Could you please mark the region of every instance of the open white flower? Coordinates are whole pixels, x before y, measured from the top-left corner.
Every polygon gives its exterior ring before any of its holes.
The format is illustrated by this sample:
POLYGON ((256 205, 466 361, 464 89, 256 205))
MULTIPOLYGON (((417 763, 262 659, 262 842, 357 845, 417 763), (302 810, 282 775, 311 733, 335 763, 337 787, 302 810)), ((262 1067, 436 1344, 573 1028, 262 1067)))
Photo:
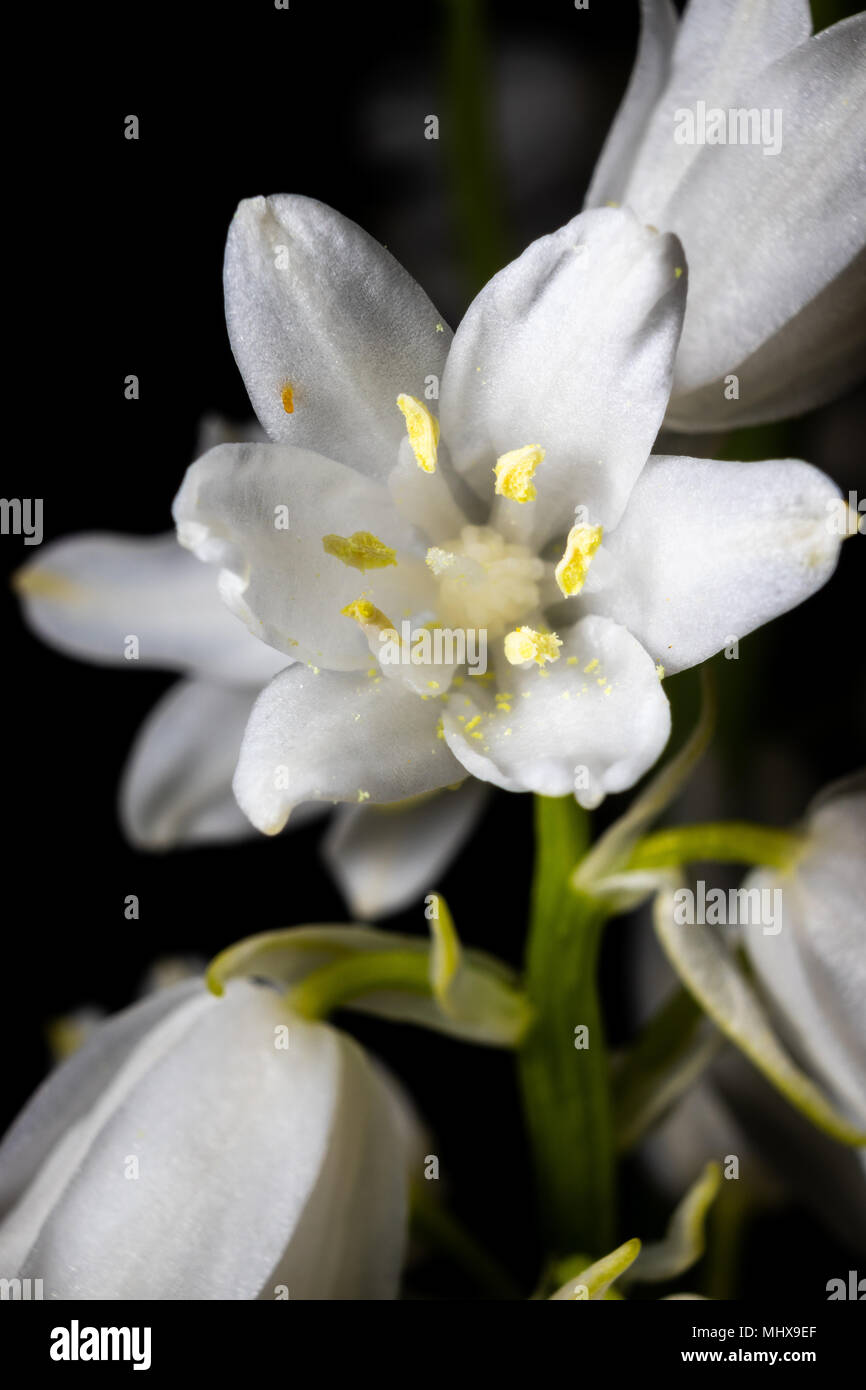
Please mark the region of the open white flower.
POLYGON ((682 430, 725 429, 799 413, 842 391, 861 373, 866 347, 866 183, 862 168, 866 139, 866 17, 862 13, 813 36, 808 0, 691 0, 680 22, 669 0, 642 0, 642 32, 635 70, 586 196, 589 208, 611 202, 629 205, 642 220, 680 235, 690 264, 690 290, 666 424, 682 430), (723 388, 731 373, 739 377, 739 399, 723 388))
POLYGON ((125 1011, 97 1029, 83 1047, 49 1079, 16 1122, 0 1150, 0 1270, 5 1277, 42 1278, 46 1299, 274 1299, 283 1284, 291 1298, 395 1297, 404 1249, 410 1129, 394 1088, 348 1037, 325 1025, 290 1017, 276 991, 236 979, 219 1000, 198 982, 182 983, 125 1011), (288 1048, 276 1045, 288 1026, 288 1048))
MULTIPOLYGON (((152 850, 230 842, 256 834, 234 797, 232 781, 244 732, 254 701, 266 682, 289 663, 285 656, 257 640, 225 609, 209 571, 179 545, 174 532, 152 537, 86 532, 46 544, 14 576, 25 619, 42 639, 67 655, 124 670, 155 669, 177 672, 181 677, 155 705, 136 736, 121 779, 118 811, 125 834, 136 847, 152 850), (138 644, 134 659, 127 659, 133 637, 138 644)), ((340 806, 322 840, 322 851, 354 917, 365 920, 402 909, 435 885, 480 814, 485 799, 483 786, 470 780, 459 788, 392 807, 340 806)), ((212 415, 199 428, 199 453, 231 439, 265 437, 254 420, 241 430, 212 415)), ((292 829, 326 813, 325 805, 308 802, 292 816, 292 829)))
POLYGON ((384 249, 335 211, 306 198, 285 195, 241 203, 230 230, 225 267, 227 316, 232 345, 256 411, 275 443, 217 447, 191 467, 174 505, 179 537, 198 557, 219 567, 219 592, 255 635, 295 660, 259 697, 248 725, 234 782, 238 801, 256 826, 274 834, 304 801, 388 802, 459 782, 469 773, 505 789, 576 795, 587 806, 632 785, 657 758, 669 733, 669 713, 658 675, 687 668, 810 595, 832 572, 840 541, 826 521, 835 486, 810 465, 790 460, 751 465, 648 455, 665 411, 686 296, 685 262, 676 237, 657 234, 624 210, 594 209, 536 243, 484 287, 453 338, 422 291, 384 249), (446 632, 489 640, 489 673, 461 671, 434 639, 446 632), (427 404, 439 390, 441 429, 427 404), (433 660, 424 664, 423 628, 433 660))
POLYGON ((748 890, 778 891, 781 908, 780 931, 768 934, 759 926, 742 926, 744 944, 763 991, 792 1047, 861 1125, 866 1129, 866 863, 866 774, 860 773, 827 789, 811 807, 804 829, 804 847, 787 874, 763 868, 750 874, 743 886, 748 890))

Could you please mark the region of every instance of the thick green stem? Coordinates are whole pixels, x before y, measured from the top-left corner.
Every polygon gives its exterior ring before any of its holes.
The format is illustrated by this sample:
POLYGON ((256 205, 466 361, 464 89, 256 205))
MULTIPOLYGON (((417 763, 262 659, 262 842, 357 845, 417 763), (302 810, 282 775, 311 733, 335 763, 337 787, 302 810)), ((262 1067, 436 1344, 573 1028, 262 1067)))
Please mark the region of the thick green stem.
POLYGON ((665 867, 677 867, 689 862, 711 861, 758 865, 783 869, 788 868, 796 857, 803 844, 802 838, 793 832, 742 822, 720 822, 666 828, 646 837, 635 846, 626 866, 628 871, 665 867))
POLYGON ((614 1220, 614 1147, 609 1072, 598 994, 598 952, 607 911, 597 901, 570 888, 569 874, 587 846, 586 818, 572 798, 536 798, 536 855, 526 967, 526 989, 535 1018, 518 1055, 524 1106, 537 1174, 541 1212, 552 1252, 562 1254, 578 1249, 598 1255, 612 1248, 614 1220))

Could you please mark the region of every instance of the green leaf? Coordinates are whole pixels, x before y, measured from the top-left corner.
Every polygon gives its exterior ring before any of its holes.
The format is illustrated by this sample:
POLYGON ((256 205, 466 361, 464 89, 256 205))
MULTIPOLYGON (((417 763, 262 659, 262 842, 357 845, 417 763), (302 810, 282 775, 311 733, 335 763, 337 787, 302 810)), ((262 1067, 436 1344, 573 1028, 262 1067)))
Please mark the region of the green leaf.
POLYGON ((633 1238, 583 1270, 557 1290, 551 1297, 551 1301, 599 1301, 605 1297, 611 1285, 625 1273, 637 1258, 641 1249, 641 1242, 633 1238))
POLYGON ((598 997, 597 959, 607 908, 585 895, 573 892, 569 884, 570 871, 587 847, 587 818, 572 798, 536 798, 536 854, 526 966, 526 991, 535 1016, 519 1052, 519 1071, 526 1120, 534 1159, 543 1224, 551 1249, 561 1253, 578 1248, 594 1252, 611 1247, 614 1220, 614 1157, 608 1062, 598 997), (585 1040, 578 1028, 586 1028, 588 1047, 575 1045, 585 1040))
POLYGON ((835 1107, 814 1082, 792 1060, 777 1037, 765 1007, 734 956, 710 925, 677 925, 674 915, 675 880, 656 896, 653 918, 661 944, 680 978, 717 1026, 732 1040, 779 1091, 817 1127, 839 1141, 853 1145, 866 1145, 866 1135, 857 1130, 835 1107))

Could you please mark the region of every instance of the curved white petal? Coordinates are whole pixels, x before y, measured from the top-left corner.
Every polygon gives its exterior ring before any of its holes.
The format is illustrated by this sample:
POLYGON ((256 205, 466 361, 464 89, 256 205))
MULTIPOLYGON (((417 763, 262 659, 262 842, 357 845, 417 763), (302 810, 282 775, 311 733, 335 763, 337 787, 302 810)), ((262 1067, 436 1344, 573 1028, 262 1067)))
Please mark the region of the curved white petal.
POLYGON ((423 399, 427 376, 441 376, 451 334, 424 292, 389 253, 352 221, 313 199, 292 195, 247 199, 238 206, 228 234, 224 271, 226 315, 232 347, 256 412, 272 439, 324 454, 378 479, 388 477, 406 428, 395 401, 401 392, 423 399), (283 404, 285 387, 291 388, 291 414, 283 404))
MULTIPOLYGON (((292 1297, 394 1296, 405 1225, 405 1129, 393 1119, 393 1099, 359 1049, 329 1028, 290 1018, 278 993, 237 980, 219 1001, 197 984, 177 986, 100 1029, 68 1065, 55 1073, 41 1095, 42 1127, 47 1114, 56 1139, 41 1168, 32 1172, 0 1234, 4 1257, 14 1248, 22 1277, 42 1277, 47 1297, 67 1299, 244 1299, 276 1296, 268 1281, 282 1274, 292 1297), (140 1025, 147 1013, 161 1015, 125 1054, 112 1053, 110 1069, 104 1062, 110 1034, 140 1025), (288 1023, 288 1048, 274 1046, 278 1028, 288 1023), (138 1160, 138 1178, 128 1177, 132 1158, 138 1160), (360 1182, 373 1190, 369 1209, 360 1182)), ((45 1152, 36 1100, 18 1122, 18 1163, 24 1138, 31 1161, 45 1152)), ((0 1154, 0 1174, 16 1161, 14 1132, 0 1154)))
POLYGON ((866 16, 861 15, 809 39, 737 90, 732 108, 776 113, 780 150, 769 157, 761 142, 702 147, 670 201, 656 212, 657 225, 677 232, 686 247, 690 271, 689 295, 667 423, 674 427, 721 428, 803 411, 841 387, 862 369, 863 320, 866 309, 866 185, 861 168, 866 135, 866 16), (726 399, 724 378, 733 372, 739 377, 738 399, 726 399), (837 361, 824 364, 816 337, 823 337, 837 361), (701 400, 679 400, 700 390, 701 400))
POLYGON ((392 802, 464 780, 465 773, 436 732, 438 702, 416 696, 399 684, 378 675, 323 672, 317 675, 300 665, 283 672, 258 696, 243 741, 234 781, 236 799, 255 826, 269 835, 281 831, 294 807, 304 801, 392 802))
POLYGON ((386 488, 333 461, 287 445, 250 444, 219 446, 190 467, 173 506, 179 539, 201 559, 221 567, 219 589, 226 603, 260 640, 302 662, 331 669, 358 670, 370 666, 369 646, 358 625, 340 611, 360 597, 373 601, 397 626, 410 613, 431 607, 435 590, 406 523, 400 517, 386 488), (351 538, 356 532, 369 532, 396 552, 396 563, 362 571, 325 550, 325 537, 351 538))
MULTIPOLYGON (((746 84, 804 40, 812 33, 808 0, 691 0, 679 27, 674 51, 670 61, 668 82, 644 128, 643 138, 624 187, 614 196, 630 204, 641 217, 663 228, 676 225, 659 219, 693 163, 704 153, 717 154, 720 147, 676 142, 676 112, 694 108, 700 99, 709 107, 733 107, 750 104, 736 99, 746 84)), ((713 235, 720 236, 719 224, 710 223, 713 235)), ((686 241, 690 264, 693 251, 686 241)))
POLYGON ((586 208, 621 202, 651 115, 669 79, 671 57, 678 26, 677 14, 670 0, 641 0, 641 24, 638 51, 628 86, 595 168, 585 202, 586 208))
POLYGON ((540 445, 546 452, 534 478, 537 501, 502 502, 513 511, 515 524, 538 540, 569 531, 577 505, 586 506, 592 523, 615 524, 651 448, 666 407, 686 296, 685 260, 677 238, 648 231, 628 211, 605 208, 583 213, 553 234, 540 239, 488 283, 470 307, 455 336, 442 381, 441 426, 455 464, 480 496, 493 498, 493 465, 499 456, 527 445, 540 445))
POLYGON ((243 734, 256 697, 255 692, 234 690, 198 680, 176 684, 153 709, 138 733, 125 769, 120 791, 120 816, 125 833, 136 847, 159 850, 179 845, 229 841, 250 837, 254 830, 237 804, 231 786, 243 734))
POLYGON ((497 688, 467 689, 451 696, 442 718, 446 741, 468 772, 505 789, 558 797, 573 792, 580 803, 589 808, 598 805, 606 794, 630 788, 656 760, 670 735, 670 710, 652 660, 625 628, 593 615, 560 634, 563 640, 558 661, 544 668, 511 666, 502 659, 497 664, 497 688))
POLYGON ((256 642, 219 599, 213 573, 178 545, 174 533, 148 538, 86 532, 51 543, 17 573, 15 582, 27 620, 41 638, 69 655, 99 663, 164 668, 200 674, 233 686, 256 686, 269 679, 286 661, 260 642, 256 642), (130 636, 138 639, 138 658, 126 657, 130 636))
POLYGON ((611 563, 604 587, 585 600, 587 606, 626 626, 670 674, 696 664, 775 617, 802 602, 826 582, 835 567, 840 541, 838 488, 815 467, 795 460, 749 463, 653 456, 637 483, 620 526, 605 534, 604 549, 611 563))
POLYGON ((759 925, 742 928, 746 948, 763 988, 798 1052, 806 1059, 829 1088, 866 1124, 866 871, 863 852, 866 841, 866 777, 862 776, 839 788, 813 811, 808 824, 808 849, 789 874, 783 876, 764 869, 749 876, 744 887, 779 891, 781 930, 776 934, 765 934, 759 925))
POLYGON ((483 784, 469 777, 460 787, 411 802, 379 806, 347 806, 338 810, 323 842, 324 857, 354 917, 368 920, 402 910, 433 889, 473 829, 487 798, 483 784))

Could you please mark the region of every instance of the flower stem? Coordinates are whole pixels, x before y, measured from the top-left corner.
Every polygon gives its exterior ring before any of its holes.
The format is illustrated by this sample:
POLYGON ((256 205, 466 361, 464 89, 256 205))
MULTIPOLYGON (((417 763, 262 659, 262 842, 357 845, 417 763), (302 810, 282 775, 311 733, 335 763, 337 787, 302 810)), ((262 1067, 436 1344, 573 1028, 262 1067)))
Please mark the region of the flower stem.
POLYGON ((360 995, 381 989, 397 989, 419 994, 432 994, 427 954, 394 951, 359 953, 322 967, 308 975, 289 991, 287 999, 293 1012, 309 1019, 325 1018, 343 1004, 360 995))
POLYGON ((741 822, 720 822, 667 828, 651 834, 636 844, 626 865, 627 871, 667 867, 678 867, 688 862, 705 861, 728 862, 785 869, 790 867, 803 845, 803 838, 794 832, 741 822))
POLYGON ((535 1019, 518 1054, 523 1101, 537 1175, 542 1216, 552 1251, 561 1255, 579 1248, 597 1255, 612 1248, 614 1220, 614 1145, 609 1071, 598 995, 597 968, 601 936, 607 913, 602 903, 569 887, 569 874, 587 846, 586 816, 571 798, 536 798, 536 857, 526 967, 526 988, 535 1019))

